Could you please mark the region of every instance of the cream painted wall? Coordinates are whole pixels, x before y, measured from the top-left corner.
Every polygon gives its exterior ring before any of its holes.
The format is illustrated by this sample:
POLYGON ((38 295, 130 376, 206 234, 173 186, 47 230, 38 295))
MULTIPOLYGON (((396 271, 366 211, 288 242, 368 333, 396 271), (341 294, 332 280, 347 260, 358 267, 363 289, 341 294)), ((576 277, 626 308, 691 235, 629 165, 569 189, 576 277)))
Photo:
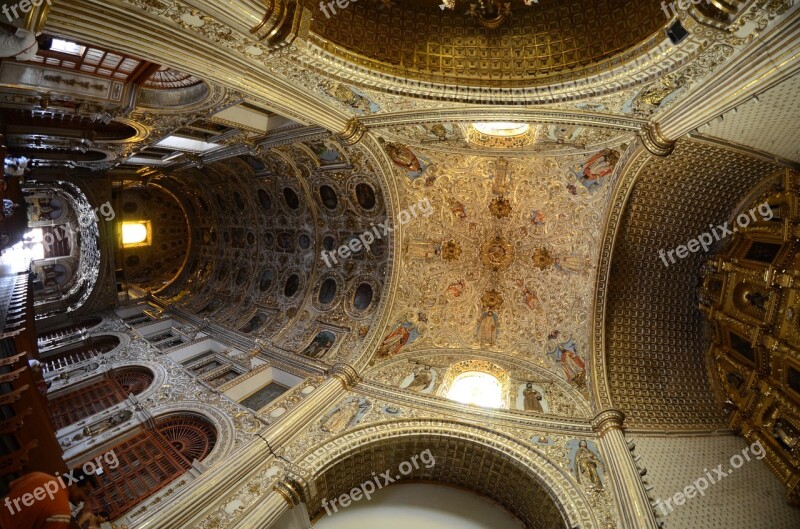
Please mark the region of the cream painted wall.
POLYGON ((665 529, 797 529, 800 525, 800 508, 793 508, 788 503, 782 486, 763 461, 757 460, 757 455, 762 453, 759 447, 753 447, 742 438, 732 435, 714 435, 690 437, 633 435, 637 455, 641 456, 641 462, 648 470, 645 479, 654 486, 652 497, 662 501, 673 496, 706 475, 706 469, 717 482, 709 485, 702 496, 696 495, 671 511, 665 506, 659 510, 668 514, 659 518, 665 529), (740 468, 731 468, 731 458, 747 448, 751 461, 733 462, 740 468), (719 479, 713 470, 720 464, 728 476, 719 479))
POLYGON ((364 498, 328 516, 323 509, 323 516, 313 524, 314 529, 456 529, 524 529, 522 523, 494 502, 471 492, 441 485, 411 483, 395 485, 376 492, 369 502, 364 498))

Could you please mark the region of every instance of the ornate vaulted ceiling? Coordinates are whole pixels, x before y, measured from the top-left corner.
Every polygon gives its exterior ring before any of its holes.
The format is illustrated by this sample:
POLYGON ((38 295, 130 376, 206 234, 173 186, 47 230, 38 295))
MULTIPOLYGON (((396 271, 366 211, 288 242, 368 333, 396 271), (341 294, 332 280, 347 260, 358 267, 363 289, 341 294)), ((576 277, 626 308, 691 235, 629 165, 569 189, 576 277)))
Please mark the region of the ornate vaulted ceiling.
MULTIPOLYGON (((613 187, 613 170, 631 136, 555 127, 552 134, 592 138, 601 143, 611 142, 606 148, 574 155, 578 146, 538 139, 551 150, 551 155, 503 156, 463 154, 446 150, 451 144, 459 148, 464 140, 428 141, 425 147, 411 147, 384 139, 384 146, 394 162, 394 178, 399 189, 398 213, 427 205, 427 210, 406 223, 400 243, 399 284, 383 342, 372 361, 379 363, 397 354, 434 349, 459 351, 454 357, 469 358, 469 351, 487 351, 523 359, 588 394, 585 375, 563 367, 560 361, 563 347, 584 356, 590 346, 588 333, 597 250, 602 233, 607 206, 613 187), (404 329, 411 335, 398 340, 397 335, 404 329), (557 156, 559 146, 565 154, 557 156)), ((425 127, 436 131, 450 124, 425 127)))
MULTIPOLYGON (((688 259, 665 271, 655 252, 684 243, 727 214, 745 190, 775 167, 754 153, 687 140, 668 158, 673 142, 753 95, 729 89, 745 76, 768 76, 768 68, 726 68, 752 51, 755 41, 796 21, 795 5, 785 0, 729 3, 748 12, 728 28, 694 7, 676 14, 690 35, 677 46, 663 32, 668 22, 661 2, 545 0, 529 7, 514 1, 511 20, 491 31, 457 12, 439 10, 438 2, 361 0, 327 18, 314 1, 289 14, 284 3, 159 0, 76 0, 54 5, 46 24, 57 34, 88 39, 164 66, 142 72, 143 87, 104 80, 107 96, 50 85, 58 111, 117 119, 104 131, 113 136, 127 123, 136 130, 133 139, 96 138, 105 156, 92 170, 123 164, 139 177, 148 175, 182 195, 192 213, 190 258, 179 279, 162 293, 167 301, 245 334, 285 357, 306 353, 316 370, 343 361, 398 390, 411 365, 445 366, 461 358, 492 359, 520 380, 547 380, 565 396, 557 413, 583 417, 612 404, 628 411, 635 426, 717 427, 720 417, 710 398, 701 359, 704 346, 692 286, 700 259, 688 259), (389 219, 397 230, 379 246, 330 267, 319 257, 389 219), (472 122, 528 123, 528 131, 509 137, 489 136, 472 122), (210 144, 209 150, 183 150, 157 144, 170 134, 210 144), (155 46, 119 16, 133 14, 155 42, 170 36, 171 46, 155 46), (333 333, 336 345, 324 350, 312 348, 321 333, 333 333), (371 187, 375 204, 365 208, 360 183, 371 187), (114 29, 96 33, 86 21, 114 29)), ((773 140, 753 103, 743 103, 738 116, 701 132, 728 141, 747 128, 750 147, 769 151, 773 140)), ((0 103, 12 107, 42 105, 35 83, 11 87, 0 95, 0 103)), ((764 97, 773 115, 787 115, 780 102, 794 95, 789 84, 764 97)), ((765 62, 795 61, 793 47, 782 46, 765 62)), ((771 153, 791 159, 791 138, 773 146, 771 153)), ((776 134, 790 137, 785 120, 776 134)))
POLYGON ((599 63, 644 41, 668 22, 659 2, 655 0, 543 0, 531 7, 514 2, 510 19, 496 29, 484 28, 462 11, 440 10, 438 1, 426 2, 362 0, 327 17, 320 13, 316 2, 310 2, 310 8, 315 14, 311 24, 312 42, 339 57, 364 67, 412 79, 472 85, 493 84, 529 86, 553 77, 571 77, 597 72, 599 63))

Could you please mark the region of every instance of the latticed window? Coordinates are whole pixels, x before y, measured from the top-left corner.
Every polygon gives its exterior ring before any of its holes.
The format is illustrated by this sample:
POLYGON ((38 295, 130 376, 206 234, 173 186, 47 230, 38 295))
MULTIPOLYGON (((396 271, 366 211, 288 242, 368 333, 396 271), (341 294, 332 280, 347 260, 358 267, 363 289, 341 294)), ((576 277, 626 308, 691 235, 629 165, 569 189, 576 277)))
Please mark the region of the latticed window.
POLYGON ((123 401, 131 394, 137 395, 146 390, 153 381, 153 374, 149 370, 141 368, 125 368, 106 372, 103 377, 90 385, 75 389, 61 396, 53 398, 50 402, 51 417, 54 429, 60 429, 113 406, 123 401))
POLYGON ((92 493, 87 506, 92 511, 106 513, 110 519, 117 518, 151 495, 164 487, 191 468, 193 461, 202 461, 213 449, 218 435, 214 426, 204 419, 193 416, 175 416, 158 421, 155 429, 143 431, 117 445, 111 449, 119 461, 119 465, 113 470, 105 466, 98 478, 100 487, 92 493))

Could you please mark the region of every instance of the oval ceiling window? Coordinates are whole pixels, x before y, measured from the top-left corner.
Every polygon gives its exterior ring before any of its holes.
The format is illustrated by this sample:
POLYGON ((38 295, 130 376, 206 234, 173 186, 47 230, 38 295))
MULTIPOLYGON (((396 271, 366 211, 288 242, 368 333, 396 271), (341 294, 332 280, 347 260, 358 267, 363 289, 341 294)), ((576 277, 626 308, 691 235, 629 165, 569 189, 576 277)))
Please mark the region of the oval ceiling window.
POLYGON ((327 185, 322 185, 319 189, 319 193, 323 204, 327 209, 334 210, 338 205, 338 198, 336 193, 334 189, 327 185))
POLYGON ((473 126, 477 131, 490 136, 503 137, 512 137, 524 134, 530 129, 530 125, 525 123, 505 122, 486 122, 482 123, 474 123, 473 126))
POLYGON ((330 304, 334 300, 337 290, 337 286, 336 282, 333 278, 329 278, 324 281, 320 287, 318 299, 320 303, 325 305, 330 304))
POLYGON ((270 269, 265 269, 262 273, 260 278, 259 285, 259 289, 263 292, 267 290, 271 285, 273 281, 274 277, 274 271, 270 269))
POLYGON ((383 256, 386 252, 386 243, 384 239, 379 239, 370 247, 370 251, 374 256, 379 257, 383 256))
POLYGON ((245 204, 244 200, 241 195, 237 192, 234 192, 234 200, 236 204, 237 207, 240 211, 245 209, 245 204))
POLYGON ((283 189, 283 194, 285 201, 289 208, 294 210, 298 209, 300 204, 298 195, 296 193, 293 189, 287 187, 283 189))
POLYGON ((247 234, 247 241, 249 245, 253 245, 255 243, 256 239, 255 233, 249 232, 247 234))
POLYGON ((311 245, 311 239, 308 234, 303 233, 299 237, 298 241, 300 248, 304 250, 308 249, 311 245))
POLYGON ((275 241, 275 236, 274 234, 270 232, 266 232, 264 236, 266 247, 268 248, 272 247, 275 241))
POLYGON ((369 184, 363 183, 359 183, 355 188, 356 197, 360 206, 366 210, 370 210, 374 208, 376 203, 376 198, 374 190, 369 184))
POLYGON ((300 277, 296 274, 292 274, 287 280, 284 289, 284 293, 285 297, 289 298, 295 295, 299 289, 300 283, 300 277))
POLYGON ((354 295, 354 303, 355 308, 362 311, 367 309, 371 304, 373 297, 373 290, 371 285, 367 283, 363 283, 358 286, 354 295))
POLYGON ((335 245, 335 240, 333 236, 325 236, 323 239, 323 248, 328 251, 332 251, 334 249, 335 245))
POLYGON ((344 239, 343 246, 349 246, 351 249, 351 255, 357 256, 362 255, 366 251, 362 243, 360 242, 358 237, 354 236, 349 236, 344 239), (352 244, 358 248, 356 251, 352 251, 351 243, 354 241, 359 241, 358 245, 352 244))
POLYGON ((238 286, 240 286, 245 282, 247 275, 247 270, 243 268, 241 268, 238 272, 235 281, 238 286))
POLYGON ((258 199, 263 209, 267 211, 271 209, 272 203, 271 199, 268 193, 264 189, 259 189, 257 195, 258 193, 258 199))
POLYGON ((277 237, 278 247, 285 250, 293 249, 293 237, 291 233, 285 232, 280 232, 277 237))

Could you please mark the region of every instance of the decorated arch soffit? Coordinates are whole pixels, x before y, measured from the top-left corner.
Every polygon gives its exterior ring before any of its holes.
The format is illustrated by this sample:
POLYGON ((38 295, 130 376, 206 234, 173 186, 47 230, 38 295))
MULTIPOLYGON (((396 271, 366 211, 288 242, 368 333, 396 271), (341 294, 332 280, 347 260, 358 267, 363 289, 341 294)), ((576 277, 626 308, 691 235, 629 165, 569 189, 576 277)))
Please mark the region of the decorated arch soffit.
MULTIPOLYGON (((206 519, 209 526, 231 527, 242 513, 240 509, 233 512, 223 506, 239 503, 252 504, 274 487, 289 482, 311 509, 319 509, 324 498, 336 497, 340 492, 334 487, 366 481, 373 468, 395 469, 402 462, 428 449, 435 460, 434 466, 410 473, 409 478, 453 483, 452 469, 470 467, 464 459, 480 453, 485 464, 470 475, 459 475, 454 483, 496 500, 532 527, 550 527, 566 523, 588 527, 609 527, 615 517, 611 487, 592 488, 581 482, 574 471, 574 452, 585 433, 558 434, 499 428, 491 430, 428 412, 416 413, 409 409, 397 408, 384 401, 369 399, 353 394, 334 406, 331 412, 309 424, 308 434, 292 441, 280 449, 280 459, 263 466, 248 480, 240 484, 206 519), (342 432, 335 429, 337 410, 343 410, 343 415, 355 414, 357 425, 342 432), (512 482, 524 482, 530 487, 525 501, 511 501, 512 482), (369 460, 369 464, 352 464, 369 460)), ((591 448, 602 458, 601 451, 589 440, 591 448)))

